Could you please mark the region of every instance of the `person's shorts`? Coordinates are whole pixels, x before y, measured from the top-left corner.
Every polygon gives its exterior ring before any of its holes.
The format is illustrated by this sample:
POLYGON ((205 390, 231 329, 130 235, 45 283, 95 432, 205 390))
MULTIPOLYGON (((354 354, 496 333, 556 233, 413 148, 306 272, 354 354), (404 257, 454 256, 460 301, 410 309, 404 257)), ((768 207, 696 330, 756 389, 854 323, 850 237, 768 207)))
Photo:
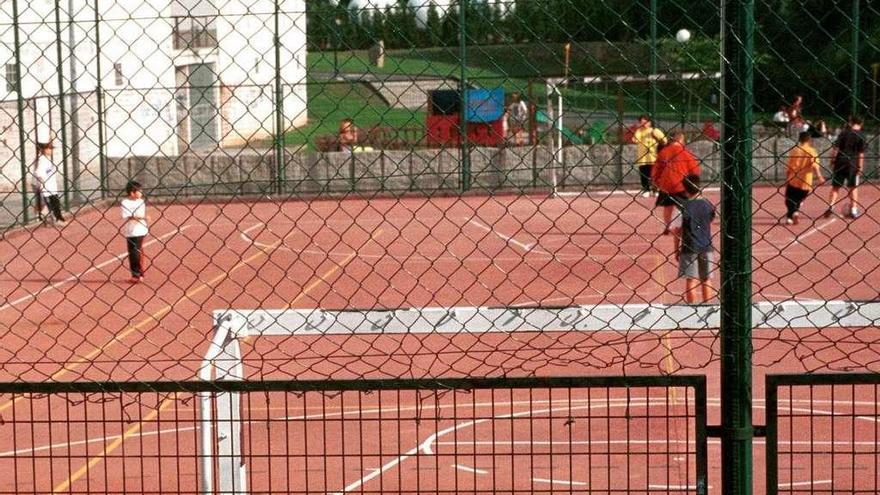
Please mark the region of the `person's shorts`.
POLYGON ((711 274, 712 269, 713 253, 710 251, 705 253, 696 253, 684 252, 680 253, 679 262, 679 277, 686 278, 699 279, 704 281, 709 279, 711 274))
POLYGON ((676 206, 681 207, 687 199, 683 194, 671 194, 671 195, 661 191, 658 194, 656 202, 656 206, 676 206))
POLYGON ((835 188, 845 187, 854 188, 859 185, 859 177, 851 167, 842 167, 834 170, 832 176, 832 186, 835 188))

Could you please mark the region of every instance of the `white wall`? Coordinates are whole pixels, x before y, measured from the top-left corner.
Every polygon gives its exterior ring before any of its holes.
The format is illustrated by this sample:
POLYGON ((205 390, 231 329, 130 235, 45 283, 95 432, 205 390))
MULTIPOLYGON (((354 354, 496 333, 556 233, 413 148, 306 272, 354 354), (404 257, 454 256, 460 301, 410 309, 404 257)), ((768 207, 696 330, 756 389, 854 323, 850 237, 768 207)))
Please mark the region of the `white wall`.
MULTIPOLYGON (((223 88, 219 93, 222 101, 222 145, 231 145, 273 134, 275 117, 274 98, 275 57, 274 48, 274 0, 73 0, 75 15, 73 32, 76 39, 77 79, 75 86, 70 83, 70 64, 65 61, 63 91, 93 91, 97 86, 97 53, 101 62, 101 81, 104 97, 107 152, 110 156, 168 154, 178 153, 175 67, 198 63, 216 63, 223 88), (173 16, 217 14, 223 15, 215 21, 220 47, 194 50, 173 50, 173 16), (95 46, 95 1, 100 15, 100 49, 95 46), (121 64, 122 80, 118 85, 115 64, 121 64)), ((57 65, 57 36, 53 0, 21 0, 19 12, 23 91, 24 98, 59 92, 57 65)), ((305 0, 280 0, 281 77, 284 84, 285 127, 304 125, 306 121, 306 89, 305 80, 306 44, 305 0)), ((0 0, 0 100, 14 100, 18 95, 6 91, 4 64, 16 62, 13 55, 12 1, 0 0)), ((62 0, 62 59, 70 58, 66 7, 69 0, 62 0)))
MULTIPOLYGON (((217 27, 220 47, 219 60, 221 82, 224 86, 224 143, 233 144, 244 140, 272 136, 275 126, 275 70, 276 60, 274 42, 275 18, 273 0, 250 1, 228 0, 222 5, 217 27)), ((305 124, 307 120, 305 90, 306 37, 305 4, 304 0, 284 0, 279 3, 280 73, 283 84, 283 109, 286 128, 305 124)))

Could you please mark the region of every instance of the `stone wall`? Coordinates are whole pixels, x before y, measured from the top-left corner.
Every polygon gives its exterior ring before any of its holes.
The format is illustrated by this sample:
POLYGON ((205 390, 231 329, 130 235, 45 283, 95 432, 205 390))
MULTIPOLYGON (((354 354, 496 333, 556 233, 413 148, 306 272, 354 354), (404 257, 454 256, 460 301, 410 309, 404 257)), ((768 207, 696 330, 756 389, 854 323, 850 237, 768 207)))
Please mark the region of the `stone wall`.
MULTIPOLYGON (((354 154, 335 152, 300 154, 286 153, 283 162, 284 194, 298 196, 359 194, 363 195, 436 194, 455 193, 461 190, 461 161, 459 148, 406 151, 377 151, 354 154)), ((561 156, 561 163, 557 163, 547 147, 475 148, 469 153, 472 191, 524 191, 559 187, 574 191, 589 188, 632 187, 640 182, 634 165, 636 149, 633 145, 593 145, 565 147, 561 156)), ((210 155, 189 154, 178 157, 149 158, 135 157, 116 160, 109 167, 111 190, 120 191, 128 179, 136 179, 144 184, 151 196, 188 197, 277 194, 280 173, 273 150, 228 150, 210 155)), ((785 177, 785 159, 794 142, 780 138, 758 142, 753 161, 754 181, 780 183, 785 177)), ((701 161, 704 184, 717 183, 720 177, 720 152, 716 143, 700 141, 689 145, 701 161)), ((876 178, 878 171, 878 142, 873 138, 866 162, 866 176, 876 178)), ((830 143, 820 139, 816 146, 823 154, 823 163, 827 165, 830 143)))

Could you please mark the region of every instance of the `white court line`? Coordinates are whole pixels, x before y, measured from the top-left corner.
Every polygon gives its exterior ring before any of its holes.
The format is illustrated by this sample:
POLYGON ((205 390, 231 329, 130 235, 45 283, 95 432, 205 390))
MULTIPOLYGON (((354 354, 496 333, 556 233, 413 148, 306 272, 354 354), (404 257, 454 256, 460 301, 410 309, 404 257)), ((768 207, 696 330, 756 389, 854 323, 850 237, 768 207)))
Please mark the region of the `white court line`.
MULTIPOLYGON (((558 192, 554 194, 557 196, 570 197, 587 196, 585 197, 598 196, 623 195, 629 195, 636 196, 642 193, 642 189, 614 189, 609 191, 593 191, 587 190, 579 192, 558 192)), ((708 187, 701 190, 704 192, 720 192, 720 187, 708 187)))
MULTIPOLYGON (((525 440, 515 441, 498 440, 494 441, 475 441, 471 440, 449 441, 442 441, 434 442, 438 446, 455 446, 459 451, 468 446, 493 447, 504 446, 575 446, 632 445, 694 445, 695 440, 663 439, 652 440, 630 439, 628 440, 558 441, 525 440)), ((808 446, 812 445, 829 447, 834 446, 841 446, 845 447, 854 446, 876 447, 878 442, 870 441, 854 441, 800 440, 790 441, 778 440, 778 446, 808 446)), ((756 445, 766 445, 766 440, 761 437, 754 437, 752 442, 756 445)), ((707 438, 707 445, 721 445, 721 440, 716 438, 707 438)), ((868 421, 875 421, 872 417, 861 416, 856 418, 868 421)))
POLYGON ((456 469, 477 474, 488 474, 488 471, 486 470, 474 468, 467 466, 459 464, 452 464, 452 466, 456 469))
POLYGON ((532 482, 554 484, 558 484, 570 486, 586 486, 588 483, 578 481, 566 480, 553 479, 539 478, 532 478, 532 482))
POLYGON ((531 251, 531 250, 534 245, 534 243, 529 244, 523 243, 519 241, 512 237, 503 234, 489 227, 474 219, 469 219, 468 222, 488 232, 493 233, 502 239, 509 243, 517 246, 521 248, 527 252, 531 251))
POLYGON ((831 484, 833 480, 812 480, 814 481, 809 481, 786 483, 779 483, 778 486, 780 488, 794 487, 803 486, 809 486, 821 484, 831 484))
POLYGON ((799 243, 808 237, 820 231, 832 223, 836 222, 838 218, 832 218, 825 223, 816 226, 801 234, 797 236, 796 235, 792 242, 799 243))
MULTIPOLYGON (((73 275, 65 279, 47 286, 35 293, 28 294, 10 302, 0 307, 0 311, 4 310, 17 305, 21 303, 35 298, 44 293, 58 288, 69 283, 79 280, 82 276, 116 262, 122 259, 128 255, 127 251, 113 257, 78 274, 73 275)), ((143 246, 148 246, 166 238, 184 231, 191 226, 187 225, 173 231, 147 241, 143 246)))
POLYGON ((832 223, 836 222, 838 218, 832 218, 825 223, 816 226, 801 234, 794 239, 797 243, 798 242, 814 234, 832 223))

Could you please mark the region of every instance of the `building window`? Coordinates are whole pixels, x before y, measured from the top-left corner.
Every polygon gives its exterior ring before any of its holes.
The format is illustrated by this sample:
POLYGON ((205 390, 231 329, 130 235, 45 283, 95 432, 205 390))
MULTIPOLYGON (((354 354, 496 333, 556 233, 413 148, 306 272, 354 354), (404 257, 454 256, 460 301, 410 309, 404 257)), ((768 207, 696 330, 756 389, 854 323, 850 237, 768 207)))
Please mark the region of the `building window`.
POLYGON ((114 63, 114 67, 115 83, 118 86, 122 86, 124 83, 124 78, 122 70, 122 63, 114 63))
POLYGON ((5 72, 6 88, 7 92, 15 92, 17 89, 18 73, 17 75, 16 65, 8 63, 5 66, 5 72))
POLYGON ((217 36, 215 24, 215 16, 187 16, 185 17, 174 17, 173 36, 173 48, 179 50, 189 49, 193 50, 203 48, 214 48, 218 46, 217 36))

